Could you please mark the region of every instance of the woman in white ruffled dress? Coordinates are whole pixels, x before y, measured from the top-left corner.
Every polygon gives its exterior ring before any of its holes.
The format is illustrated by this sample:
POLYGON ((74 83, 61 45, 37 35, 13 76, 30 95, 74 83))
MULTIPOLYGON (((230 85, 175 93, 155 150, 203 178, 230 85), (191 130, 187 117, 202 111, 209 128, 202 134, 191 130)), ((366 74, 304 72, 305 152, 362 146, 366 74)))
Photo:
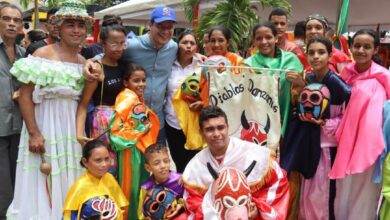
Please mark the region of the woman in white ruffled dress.
POLYGON ((8 210, 7 215, 8 219, 51 220, 58 220, 62 218, 62 209, 68 190, 83 172, 79 162, 82 150, 76 139, 76 133, 75 118, 79 97, 82 91, 83 83, 82 68, 85 61, 83 57, 78 54, 79 46, 86 37, 87 27, 92 21, 86 12, 85 6, 75 1, 65 2, 52 20, 59 26, 61 39, 59 43, 54 44, 38 49, 33 55, 17 61, 10 72, 23 84, 20 90, 19 102, 24 121, 21 137, 17 165, 15 193, 13 201, 8 210), (52 165, 48 176, 39 170, 43 160, 52 165))

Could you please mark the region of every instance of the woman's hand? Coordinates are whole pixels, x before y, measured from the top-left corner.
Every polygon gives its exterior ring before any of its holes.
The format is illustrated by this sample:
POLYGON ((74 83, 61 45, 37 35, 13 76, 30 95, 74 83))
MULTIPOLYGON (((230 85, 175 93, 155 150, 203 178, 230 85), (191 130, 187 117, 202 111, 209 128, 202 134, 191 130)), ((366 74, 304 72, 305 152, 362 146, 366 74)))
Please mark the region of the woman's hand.
POLYGON ((301 77, 298 72, 294 71, 287 71, 286 74, 286 79, 290 81, 293 84, 297 86, 304 86, 305 84, 305 83, 301 77))
POLYGON ((195 57, 202 63, 203 63, 207 60, 207 56, 205 56, 199 53, 195 53, 195 57))
POLYGON ((39 132, 35 134, 30 134, 29 137, 29 151, 33 153, 37 153, 40 154, 45 153, 44 142, 45 142, 44 138, 40 132, 39 132))
POLYGON ((82 135, 78 136, 80 135, 77 136, 77 141, 83 146, 85 146, 86 143, 94 139, 86 137, 82 135))
POLYGON ((188 104, 191 111, 200 111, 202 109, 203 105, 203 101, 195 101, 197 102, 189 103, 188 104))
POLYGON ((309 119, 304 116, 303 114, 299 114, 299 117, 301 121, 306 122, 312 123, 317 125, 322 126, 326 123, 325 122, 323 119, 317 119, 313 118, 309 119))

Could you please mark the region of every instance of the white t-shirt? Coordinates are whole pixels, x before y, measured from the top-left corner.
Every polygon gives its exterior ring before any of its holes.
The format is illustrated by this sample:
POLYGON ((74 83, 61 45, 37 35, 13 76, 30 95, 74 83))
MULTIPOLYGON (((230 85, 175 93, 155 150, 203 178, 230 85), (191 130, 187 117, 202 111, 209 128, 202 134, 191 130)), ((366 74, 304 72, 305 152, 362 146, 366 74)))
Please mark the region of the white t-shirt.
POLYGON ((169 77, 166 95, 166 100, 164 106, 165 119, 169 126, 179 130, 182 130, 172 103, 172 100, 176 93, 179 87, 185 79, 186 77, 195 72, 200 72, 200 67, 198 66, 199 60, 194 56, 191 64, 190 64, 183 68, 178 61, 178 60, 175 61, 172 67, 172 72, 169 77))

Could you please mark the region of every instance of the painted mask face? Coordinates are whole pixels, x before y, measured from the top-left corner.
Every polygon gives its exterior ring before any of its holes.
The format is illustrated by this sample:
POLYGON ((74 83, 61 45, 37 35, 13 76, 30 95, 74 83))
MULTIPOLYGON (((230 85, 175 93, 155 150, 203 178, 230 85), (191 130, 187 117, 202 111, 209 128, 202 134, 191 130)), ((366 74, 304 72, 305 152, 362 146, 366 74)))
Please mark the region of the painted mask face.
POLYGON ((328 108, 329 104, 330 97, 330 93, 328 89, 325 85, 317 83, 313 83, 306 86, 301 93, 299 97, 299 102, 298 107, 299 113, 303 114, 307 119, 315 118, 317 120, 321 118, 324 111, 328 108))
POLYGON ((270 119, 268 115, 267 116, 267 120, 265 124, 266 125, 263 125, 256 121, 250 121, 246 118, 245 113, 245 111, 243 111, 241 117, 241 122, 242 128, 240 132, 240 139, 243 140, 250 142, 255 143, 261 146, 267 146, 267 135, 270 129, 270 119))
POLYGON ((200 88, 199 84, 200 80, 200 75, 198 75, 195 73, 193 73, 193 74, 187 77, 184 81, 181 86, 182 92, 181 97, 182 99, 191 103, 201 100, 200 95, 200 88))
POLYGON ((143 207, 143 211, 144 215, 153 219, 159 220, 160 219, 169 219, 179 213, 179 209, 177 209, 177 201, 174 192, 160 185, 159 185, 149 191, 148 192, 144 200, 143 207))
POLYGON ((147 109, 145 105, 141 103, 139 103, 134 106, 131 113, 131 122, 136 130, 140 131, 144 131, 146 128, 146 126, 149 122, 149 114, 147 109))
POLYGON ((217 188, 215 195, 214 206, 219 214, 220 219, 230 219, 229 216, 236 212, 239 212, 244 215, 249 213, 250 204, 251 196, 250 189, 248 184, 246 178, 242 172, 235 168, 229 167, 222 171, 220 175, 219 179, 216 180, 217 188))
POLYGON ((113 220, 117 218, 118 210, 117 205, 107 196, 96 196, 86 201, 83 205, 81 209, 80 218, 82 220, 89 220, 93 219, 102 220, 113 220))
MULTIPOLYGON (((223 71, 225 68, 225 66, 231 66, 231 64, 229 60, 226 57, 218 55, 214 55, 214 56, 209 57, 206 61, 204 65, 214 66, 216 67, 218 72, 223 72, 223 71)), ((202 73, 205 79, 207 79, 207 76, 210 72, 211 68, 207 67, 203 67, 202 69, 202 73)))
POLYGON ((255 166, 256 162, 254 160, 251 165, 243 172, 234 167, 230 167, 224 168, 218 175, 208 162, 207 166, 210 173, 213 177, 215 181, 212 186, 212 194, 214 198, 214 202, 213 203, 214 207, 218 213, 220 219, 224 220, 243 219, 248 219, 251 201, 251 191, 249 185, 247 181, 247 177, 255 166))

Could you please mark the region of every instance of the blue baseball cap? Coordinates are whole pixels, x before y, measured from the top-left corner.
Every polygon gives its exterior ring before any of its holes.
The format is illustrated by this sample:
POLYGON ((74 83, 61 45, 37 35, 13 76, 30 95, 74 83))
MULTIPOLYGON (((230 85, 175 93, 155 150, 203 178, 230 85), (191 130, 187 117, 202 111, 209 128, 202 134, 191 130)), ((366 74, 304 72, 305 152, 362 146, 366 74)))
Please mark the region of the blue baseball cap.
POLYGON ((176 17, 174 10, 172 8, 165 6, 159 6, 154 9, 151 14, 150 19, 156 23, 160 23, 166 21, 171 21, 177 24, 176 17))

